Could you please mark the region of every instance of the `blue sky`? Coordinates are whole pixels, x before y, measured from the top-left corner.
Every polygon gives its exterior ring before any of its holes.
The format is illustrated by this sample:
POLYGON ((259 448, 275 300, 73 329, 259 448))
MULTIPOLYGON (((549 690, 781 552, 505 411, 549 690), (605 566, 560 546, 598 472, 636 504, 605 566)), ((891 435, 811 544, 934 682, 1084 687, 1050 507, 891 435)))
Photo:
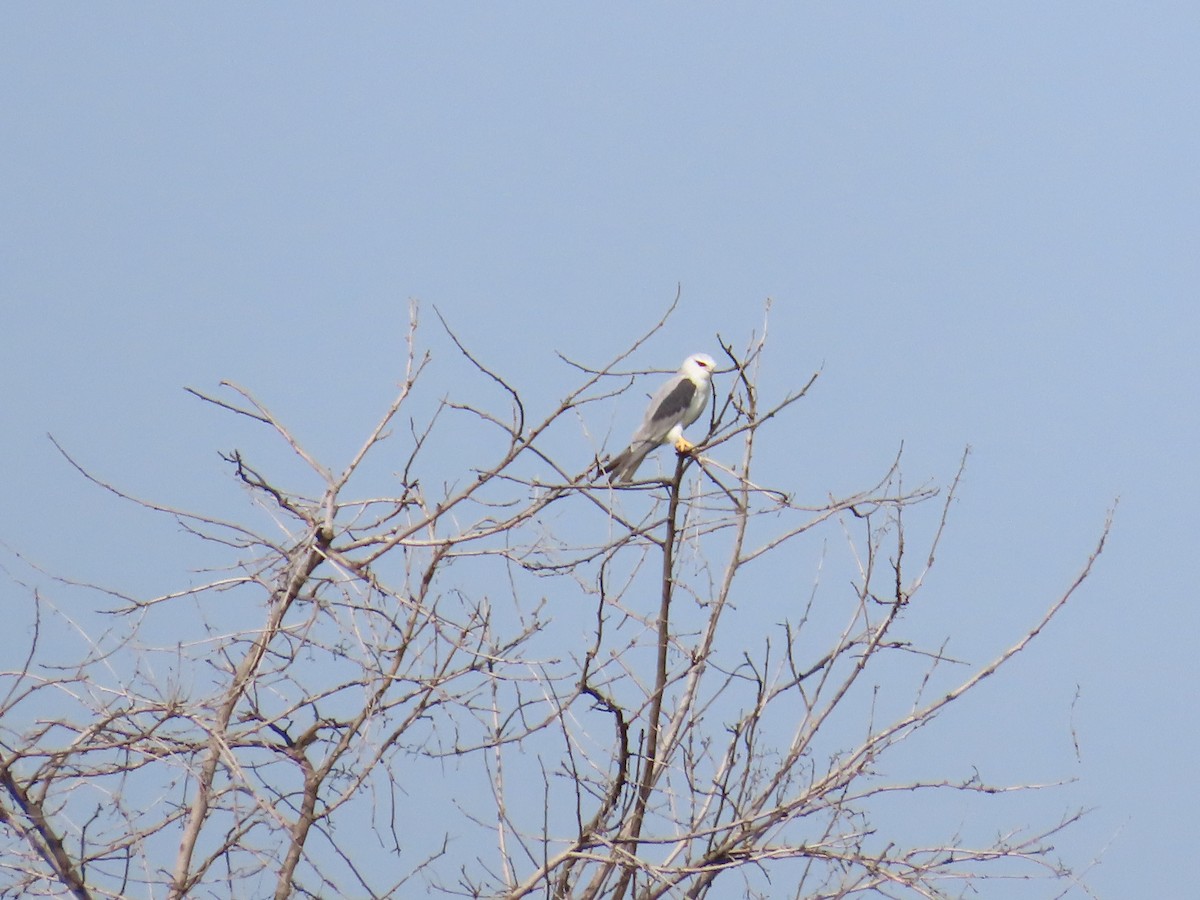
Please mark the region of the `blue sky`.
MULTIPOLYGON (((1200 500, 1197 337, 1200 333, 1200 11, 1192 4, 630 4, 539 4, 91 6, 8 4, 0 13, 0 370, 5 384, 0 450, 7 513, 0 540, 59 572, 155 591, 188 566, 188 542, 86 486, 50 448, 48 430, 99 472, 135 492, 186 508, 236 500, 215 450, 232 446, 236 427, 180 390, 229 378, 253 388, 323 456, 344 460, 388 400, 398 377, 409 298, 440 309, 474 351, 548 406, 565 374, 553 351, 598 363, 654 322, 681 285, 681 308, 637 362, 670 368, 691 351, 715 352, 716 333, 742 344, 772 300, 766 384, 780 395, 823 369, 813 393, 775 434, 777 474, 815 498, 868 485, 904 442, 907 479, 949 481, 965 444, 974 449, 929 593, 965 655, 982 654, 1033 621, 1077 573, 1118 496, 1113 538, 1091 582, 1017 666, 980 694, 958 749, 1028 761, 1029 776, 1076 777, 1069 799, 1095 809, 1070 839, 1080 858, 1103 853, 1087 880, 1100 897, 1183 896, 1194 880, 1180 865, 1196 844, 1197 630, 1190 509, 1200 500), (1069 725, 1078 729, 1082 756, 1067 750, 1069 725)), ((630 430, 637 413, 615 407, 595 432, 630 430)))

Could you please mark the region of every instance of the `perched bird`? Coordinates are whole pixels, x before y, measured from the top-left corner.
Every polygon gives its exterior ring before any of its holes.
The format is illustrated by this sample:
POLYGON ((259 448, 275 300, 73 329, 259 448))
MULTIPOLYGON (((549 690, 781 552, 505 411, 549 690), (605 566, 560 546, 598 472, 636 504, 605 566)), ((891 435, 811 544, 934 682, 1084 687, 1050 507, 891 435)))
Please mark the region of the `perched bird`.
POLYGON ((711 357, 703 353, 689 356, 676 374, 661 387, 653 397, 642 422, 635 432, 628 447, 621 453, 604 464, 601 471, 609 475, 610 481, 630 482, 647 455, 662 444, 672 443, 681 454, 690 450, 695 446, 683 437, 683 429, 695 421, 707 405, 711 394, 711 374, 716 364, 711 357))

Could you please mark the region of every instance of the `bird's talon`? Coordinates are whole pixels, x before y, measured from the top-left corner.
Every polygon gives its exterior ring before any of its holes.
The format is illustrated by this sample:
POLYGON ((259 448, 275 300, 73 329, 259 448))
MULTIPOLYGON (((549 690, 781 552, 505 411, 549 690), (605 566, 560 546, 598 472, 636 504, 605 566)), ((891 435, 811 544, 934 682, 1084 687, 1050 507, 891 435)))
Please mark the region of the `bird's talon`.
POLYGON ((678 453, 683 454, 690 453, 695 447, 695 445, 686 439, 681 437, 676 441, 674 446, 678 453))

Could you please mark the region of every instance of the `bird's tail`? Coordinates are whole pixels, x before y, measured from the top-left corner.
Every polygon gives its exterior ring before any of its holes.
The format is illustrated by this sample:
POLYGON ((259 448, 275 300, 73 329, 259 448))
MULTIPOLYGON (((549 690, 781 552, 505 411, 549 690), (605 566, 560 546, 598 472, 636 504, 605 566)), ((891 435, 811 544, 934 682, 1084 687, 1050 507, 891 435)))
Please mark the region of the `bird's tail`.
POLYGON ((642 463, 654 445, 631 445, 622 452, 604 463, 601 468, 601 472, 609 476, 609 481, 626 483, 631 481, 642 463))

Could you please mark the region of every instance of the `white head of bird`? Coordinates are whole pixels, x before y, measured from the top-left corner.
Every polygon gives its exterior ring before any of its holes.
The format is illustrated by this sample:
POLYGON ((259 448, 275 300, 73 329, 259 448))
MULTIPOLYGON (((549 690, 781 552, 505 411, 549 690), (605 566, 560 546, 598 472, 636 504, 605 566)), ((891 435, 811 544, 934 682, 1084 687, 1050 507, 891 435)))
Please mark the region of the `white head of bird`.
POLYGON ((708 354, 698 353, 690 356, 686 359, 681 367, 680 371, 695 380, 707 380, 711 375, 715 367, 715 361, 708 354))

